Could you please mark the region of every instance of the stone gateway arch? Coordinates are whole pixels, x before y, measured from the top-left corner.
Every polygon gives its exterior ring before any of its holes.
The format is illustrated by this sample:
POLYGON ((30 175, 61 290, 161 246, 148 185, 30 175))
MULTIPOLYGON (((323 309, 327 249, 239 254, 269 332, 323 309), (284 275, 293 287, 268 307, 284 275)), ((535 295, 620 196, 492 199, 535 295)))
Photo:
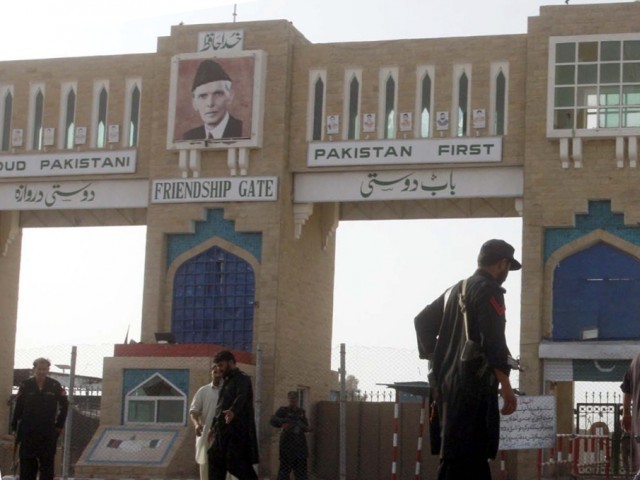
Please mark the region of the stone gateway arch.
MULTIPOLYGON (((330 367, 335 230, 341 220, 523 217, 523 250, 521 358, 521 388, 531 395, 556 394, 558 405, 572 405, 571 381, 603 378, 613 363, 626 364, 640 346, 637 280, 640 273, 640 174, 637 167, 640 124, 640 4, 632 3, 542 7, 524 34, 313 45, 287 21, 273 21, 175 26, 153 53, 95 57, 89 60, 69 58, 0 62, 0 277, 2 284, 0 358, 5 366, 14 364, 21 230, 29 227, 147 225, 141 345, 116 345, 114 356, 105 360, 101 424, 91 453, 85 453, 79 468, 85 473, 108 474, 110 466, 97 447, 113 440, 118 446, 142 419, 141 392, 165 391, 178 406, 153 417, 162 438, 137 437, 137 447, 171 444, 169 455, 152 461, 139 472, 172 474, 191 458, 191 434, 179 408, 207 378, 212 353, 224 347, 234 350, 243 368, 260 380, 256 391, 264 411, 272 411, 288 390, 303 390, 308 407, 327 398, 337 381, 330 367), (234 92, 226 113, 243 124, 236 136, 185 140, 183 133, 203 123, 193 106, 194 75, 203 60, 212 60, 223 69, 234 92), (172 333, 176 344, 156 344, 155 333, 172 333)), ((535 459, 525 453, 519 456, 519 478, 533 478, 535 459)), ((276 448, 263 444, 265 474, 276 469, 276 448)), ((10 394, 12 370, 0 371, 0 390, 10 394)), ((558 432, 568 431, 571 414, 558 410, 558 432)), ((2 402, 0 415, 6 431, 9 407, 2 402)))

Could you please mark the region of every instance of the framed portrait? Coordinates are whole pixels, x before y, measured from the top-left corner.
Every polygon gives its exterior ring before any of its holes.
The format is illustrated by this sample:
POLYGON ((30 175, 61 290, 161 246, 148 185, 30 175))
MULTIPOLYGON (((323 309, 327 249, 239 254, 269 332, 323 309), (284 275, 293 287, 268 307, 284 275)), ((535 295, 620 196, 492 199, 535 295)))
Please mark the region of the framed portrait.
POLYGON ((55 141, 55 128, 53 127, 46 127, 44 128, 43 137, 43 145, 46 146, 53 146, 55 141))
POLYGON ((87 134, 87 127, 76 127, 75 134, 75 144, 78 145, 84 145, 86 144, 87 134))
POLYGON ((108 139, 108 143, 118 143, 120 139, 120 132, 119 125, 117 124, 109 124, 108 127, 107 135, 108 139))
POLYGON ((167 149, 225 149, 231 147, 260 147, 262 143, 262 135, 266 65, 266 53, 262 51, 222 52, 208 52, 180 54, 173 57, 171 63, 171 72, 167 142, 167 149))
POLYGON ((438 111, 436 114, 436 130, 440 131, 447 130, 449 127, 449 112, 447 111, 438 111))
POLYGON ((410 112, 402 112, 400 115, 400 131, 403 132, 408 132, 412 130, 413 126, 412 117, 412 113, 410 112))
POLYGON ((329 115, 327 118, 326 122, 327 134, 330 135, 334 135, 339 134, 340 120, 340 116, 338 115, 329 115))
POLYGON ((363 120, 362 129, 363 133, 375 133, 376 123, 376 113, 365 113, 363 116, 363 120))
POLYGON ((13 129, 12 131, 11 144, 12 147, 22 147, 23 145, 23 138, 24 134, 23 129, 13 129))
POLYGON ((472 110, 472 127, 475 129, 482 129, 486 128, 486 116, 485 109, 478 108, 472 110))

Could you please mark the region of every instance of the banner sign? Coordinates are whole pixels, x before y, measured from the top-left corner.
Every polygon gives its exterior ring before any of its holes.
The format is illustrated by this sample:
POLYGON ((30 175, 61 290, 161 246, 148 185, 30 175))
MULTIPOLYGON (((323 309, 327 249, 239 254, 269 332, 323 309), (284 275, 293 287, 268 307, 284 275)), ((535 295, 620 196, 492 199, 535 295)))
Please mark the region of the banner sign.
POLYGON ((199 178, 154 180, 151 189, 151 203, 155 204, 164 203, 221 202, 244 201, 275 201, 278 197, 278 177, 219 177, 215 178, 199 178))
POLYGON ((0 155, 0 178, 46 176, 86 175, 105 174, 136 173, 136 149, 130 150, 112 150, 81 152, 66 151, 51 153, 41 153, 14 155, 0 155))
POLYGON ((130 208, 146 208, 148 204, 148 180, 143 180, 55 182, 44 182, 0 184, 0 210, 48 210, 81 209, 130 208))
POLYGON ((358 172, 306 173, 294 174, 294 203, 351 201, 367 201, 483 197, 521 197, 523 193, 523 169, 519 167, 489 167, 485 168, 474 168, 378 171, 358 172))
POLYGON ((329 142, 313 142, 309 144, 307 162, 308 167, 341 166, 370 165, 388 165, 411 164, 501 162, 502 159, 502 137, 463 137, 459 138, 443 138, 421 139, 357 141, 329 142))

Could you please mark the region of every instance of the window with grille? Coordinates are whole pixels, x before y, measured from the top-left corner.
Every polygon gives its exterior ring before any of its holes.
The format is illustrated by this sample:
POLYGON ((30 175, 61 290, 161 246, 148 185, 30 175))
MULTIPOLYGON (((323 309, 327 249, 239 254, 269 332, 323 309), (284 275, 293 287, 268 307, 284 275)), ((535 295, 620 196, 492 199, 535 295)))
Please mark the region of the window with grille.
POLYGON ((160 374, 156 374, 130 391, 126 396, 125 405, 125 423, 150 423, 173 424, 186 424, 186 395, 168 380, 160 374))
POLYGON ((575 130, 585 136, 612 136, 634 129, 640 128, 640 37, 631 35, 609 35, 605 36, 554 37, 550 40, 549 63, 549 77, 548 132, 549 136, 562 136, 575 130))
POLYGON ((184 262, 176 271, 173 288, 172 329, 179 343, 213 343, 237 350, 252 351, 255 290, 255 274, 251 265, 241 258, 215 245, 206 251, 184 262))

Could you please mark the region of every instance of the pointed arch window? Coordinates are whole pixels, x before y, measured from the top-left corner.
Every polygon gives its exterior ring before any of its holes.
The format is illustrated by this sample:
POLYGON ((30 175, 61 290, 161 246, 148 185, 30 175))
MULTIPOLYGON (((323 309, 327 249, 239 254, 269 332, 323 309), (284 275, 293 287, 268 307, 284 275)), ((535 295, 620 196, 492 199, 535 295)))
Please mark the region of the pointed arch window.
POLYGON ((384 115, 384 138, 390 139, 395 138, 395 120, 396 108, 395 103, 396 83, 393 77, 390 74, 385 83, 385 92, 384 115))
POLYGON ((420 137, 427 138, 431 136, 432 101, 432 74, 430 68, 426 67, 423 71, 421 79, 419 72, 418 97, 420 102, 419 105, 420 137))
POLYGON ((8 151, 11 146, 11 123, 13 107, 13 95, 11 89, 7 88, 0 100, 1 110, 2 115, 0 119, 2 122, 2 128, 1 132, 2 134, 1 151, 8 151))
POLYGON ((215 246, 184 262, 177 270, 174 277, 172 316, 172 331, 179 343, 213 343, 237 350, 252 351, 255 291, 255 274, 251 265, 245 260, 217 246, 215 246))
POLYGON ((76 94, 74 89, 70 89, 67 94, 65 104, 66 104, 64 124, 64 148, 73 150, 75 141, 75 122, 76 100, 76 94))
POLYGON ((497 76, 496 81, 496 90, 495 113, 495 125, 494 129, 496 135, 504 135, 505 131, 506 100, 506 77, 502 71, 500 71, 497 76))
POLYGON ((315 72, 313 79, 311 93, 311 140, 322 140, 324 112, 324 105, 325 85, 323 72, 315 72))
POLYGON ((468 133, 468 122, 469 100, 468 96, 469 80, 465 71, 463 71, 458 81, 457 117, 456 132, 456 136, 466 136, 468 133))
POLYGON ((37 150, 41 150, 43 146, 43 123, 44 95, 41 89, 38 89, 34 99, 34 111, 32 135, 32 149, 37 150))
POLYGON ((106 144, 107 116, 108 94, 106 88, 102 87, 99 94, 98 101, 97 127, 96 142, 96 148, 104 148, 106 144))
POLYGON ((131 92, 131 96, 130 100, 131 108, 129 120, 129 131, 128 146, 136 146, 138 143, 139 126, 140 106, 140 101, 141 93, 139 88, 137 84, 136 84, 131 92))
POLYGON ((125 401, 125 423, 173 424, 186 424, 186 394, 169 381, 162 375, 157 373, 137 386, 127 393, 125 401))
POLYGON ((509 62, 493 62, 490 67, 490 101, 489 118, 490 134, 502 136, 508 134, 508 100, 509 78, 509 62))
POLYGON ((360 99, 361 71, 357 70, 349 70, 346 72, 345 97, 347 98, 345 116, 347 120, 346 125, 346 137, 351 140, 360 138, 360 99))

